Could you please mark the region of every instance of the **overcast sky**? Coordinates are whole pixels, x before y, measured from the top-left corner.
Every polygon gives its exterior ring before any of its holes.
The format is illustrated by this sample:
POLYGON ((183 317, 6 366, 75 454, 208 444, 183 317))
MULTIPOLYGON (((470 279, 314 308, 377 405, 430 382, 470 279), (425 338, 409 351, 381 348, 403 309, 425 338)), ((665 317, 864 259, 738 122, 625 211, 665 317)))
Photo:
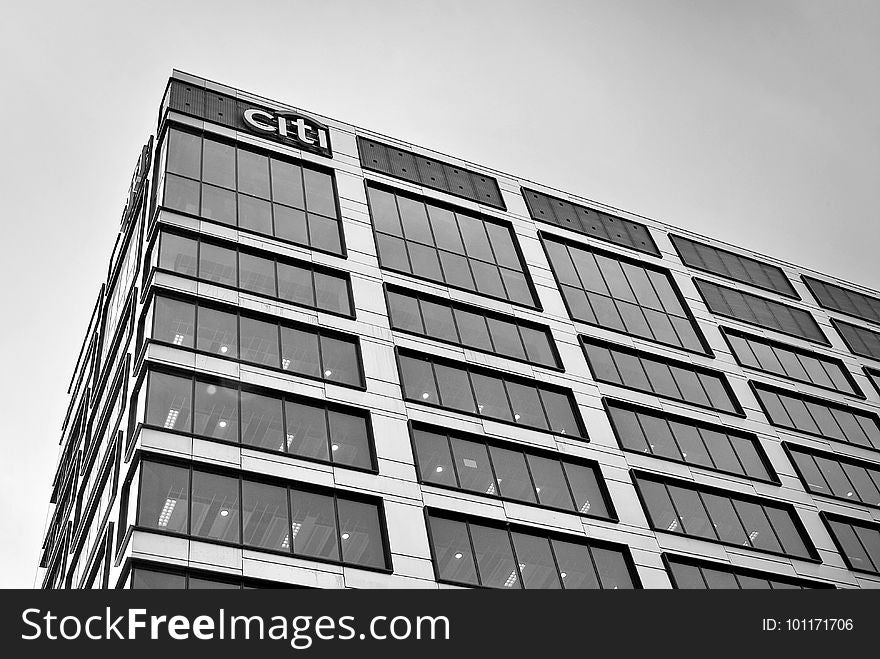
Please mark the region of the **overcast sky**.
POLYGON ((0 164, 3 236, 0 347, 4 372, 0 384, 0 586, 31 587, 42 538, 68 382, 111 251, 136 155, 155 127, 158 105, 172 67, 199 75, 873 287, 880 288, 877 253, 880 236, 880 3, 875 1, 689 0, 363 2, 29 2, 7 7, 0 29, 0 124, 4 125, 0 164))

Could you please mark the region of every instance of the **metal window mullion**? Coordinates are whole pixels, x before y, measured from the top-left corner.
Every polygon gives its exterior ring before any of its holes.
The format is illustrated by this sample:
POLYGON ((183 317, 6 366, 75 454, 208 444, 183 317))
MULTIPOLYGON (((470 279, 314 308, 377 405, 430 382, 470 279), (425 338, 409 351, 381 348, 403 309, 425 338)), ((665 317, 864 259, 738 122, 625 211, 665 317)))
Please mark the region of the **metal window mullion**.
POLYGON ((332 498, 334 505, 334 516, 337 535, 337 543, 340 562, 344 564, 348 561, 345 560, 343 549, 343 542, 338 510, 338 497, 335 492, 332 494, 332 498))
POLYGON ((730 504, 733 511, 742 528, 744 535, 746 538, 746 542, 745 546, 752 549, 756 549, 755 548, 746 527, 734 502, 735 500, 729 496, 723 497, 726 498, 730 504))
POLYGON ((333 439, 331 435, 331 429, 328 406, 326 404, 322 406, 326 431, 328 454, 330 462, 336 464, 333 455, 333 439))
MULTIPOLYGON (((526 466, 527 474, 532 485, 533 491, 537 505, 542 505, 540 499, 540 493, 533 476, 527 452, 523 450, 521 453, 526 466)), ((563 473, 564 475, 564 468, 563 473)))
POLYGON ((520 561, 517 554, 514 541, 509 526, 506 525, 505 531, 508 537, 512 554, 514 561, 514 571, 519 577, 521 589, 526 591, 526 587, 520 561))
POLYGON ((293 491, 290 486, 285 484, 284 488, 287 502, 287 528, 289 541, 288 544, 288 551, 291 555, 295 555, 294 548, 293 519, 293 507, 291 501, 291 496, 293 491))
POLYGON ((444 436, 452 463, 453 473, 455 480, 457 489, 463 489, 461 485, 461 481, 458 472, 457 461, 457 457, 452 445, 451 441, 451 437, 447 432, 444 436))
POLYGON ((711 529, 714 535, 717 540, 721 541, 721 539, 716 526, 709 511, 708 507, 703 499, 702 493, 697 488, 693 490, 697 495, 698 499, 702 506, 711 529))
POLYGON ((565 590, 564 579, 562 575, 562 571, 559 565, 553 545, 553 543, 551 539, 545 536, 544 539, 547 543, 549 547, 552 560, 556 570, 560 586, 560 590, 561 589, 565 590))
POLYGON ((471 550, 471 554, 475 570, 475 574, 477 579, 477 583, 482 586, 484 585, 480 570, 479 562, 473 541, 471 530, 471 523, 468 521, 461 521, 465 526, 465 528, 471 550))
POLYGON ((500 482, 498 478, 497 472, 494 466, 494 462, 492 458, 490 447, 484 439, 480 444, 485 449, 489 464, 490 470, 492 474, 495 488, 497 488, 497 494, 495 495, 499 500, 503 499, 501 492, 500 482))

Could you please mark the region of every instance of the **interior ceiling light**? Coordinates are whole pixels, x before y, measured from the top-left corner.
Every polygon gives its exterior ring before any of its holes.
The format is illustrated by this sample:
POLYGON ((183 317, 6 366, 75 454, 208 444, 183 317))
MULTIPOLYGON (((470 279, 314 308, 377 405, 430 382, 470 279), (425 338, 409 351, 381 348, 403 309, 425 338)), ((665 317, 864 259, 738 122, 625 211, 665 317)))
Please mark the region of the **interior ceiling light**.
POLYGON ((341 537, 342 537, 343 540, 348 540, 350 536, 350 534, 348 533, 343 533, 341 537))
POLYGON ((427 392, 423 392, 422 394, 422 398, 426 400, 429 398, 430 398, 430 394, 427 392))
POLYGON ((463 558, 463 554, 461 552, 457 552, 454 554, 454 558, 459 560, 463 558))
POLYGON ((223 420, 221 420, 218 422, 218 426, 221 428, 226 428, 227 426, 227 421, 223 420))
POLYGON ((223 509, 220 511, 220 515, 221 517, 225 517, 229 515, 229 511, 225 509, 223 509))
POLYGON ((182 345, 185 339, 185 336, 181 334, 175 334, 173 341, 173 344, 178 346, 182 345))
POLYGON ((164 423, 164 428, 169 429, 173 429, 176 423, 177 419, 179 415, 179 410, 173 408, 169 410, 168 414, 164 423))
POLYGON ((163 527, 167 527, 177 502, 177 500, 173 498, 167 498, 158 519, 158 526, 163 527))
POLYGON ((225 354, 228 351, 228 347, 226 346, 221 346, 220 351, 220 352, 225 354))

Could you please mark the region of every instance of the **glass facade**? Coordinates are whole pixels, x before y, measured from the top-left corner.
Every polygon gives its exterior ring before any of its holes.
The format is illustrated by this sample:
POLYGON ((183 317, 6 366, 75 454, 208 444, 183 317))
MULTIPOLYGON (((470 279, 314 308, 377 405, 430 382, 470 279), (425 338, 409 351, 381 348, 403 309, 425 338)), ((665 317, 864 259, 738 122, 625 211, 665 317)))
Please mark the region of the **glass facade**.
POLYGON ((253 96, 220 94, 197 79, 173 77, 160 111, 157 135, 140 152, 110 260, 71 378, 38 573, 43 588, 474 587, 505 589, 758 588, 880 587, 880 459, 880 319, 875 312, 880 295, 684 232, 646 218, 639 221, 516 178, 383 139, 342 123, 326 130, 321 148, 298 148, 282 134, 252 133, 240 116, 253 96))

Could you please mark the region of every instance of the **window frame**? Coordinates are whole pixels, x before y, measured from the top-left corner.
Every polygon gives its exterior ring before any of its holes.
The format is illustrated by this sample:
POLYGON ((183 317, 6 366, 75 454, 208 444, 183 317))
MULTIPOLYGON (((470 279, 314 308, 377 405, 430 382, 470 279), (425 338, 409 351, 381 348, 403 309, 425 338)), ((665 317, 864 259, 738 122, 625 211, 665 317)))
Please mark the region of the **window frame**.
POLYGON ((862 400, 867 399, 844 362, 841 359, 820 353, 815 353, 803 348, 735 329, 722 326, 718 327, 730 350, 731 354, 739 366, 743 368, 815 387, 826 391, 830 391, 862 400), (800 355, 835 364, 840 368, 845 380, 852 386, 853 392, 848 392, 809 381, 768 371, 745 364, 735 350, 730 339, 731 336, 764 344, 771 347, 777 347, 800 355))
MULTIPOLYGON (((236 196, 236 224, 230 228, 263 240, 268 239, 310 250, 346 259, 348 255, 335 169, 311 161, 292 157, 286 152, 274 149, 267 145, 259 145, 228 137, 211 130, 207 123, 201 130, 166 116, 162 124, 160 136, 157 140, 158 150, 167 150, 167 138, 170 130, 176 130, 199 137, 203 144, 206 137, 212 141, 232 147, 235 151, 234 159, 237 167, 237 152, 239 148, 245 151, 298 166, 304 169, 311 169, 330 176, 332 184, 340 244, 340 253, 270 235, 265 234, 240 226, 238 222, 237 195, 242 194, 254 199, 260 199, 246 192, 238 191, 238 180, 232 193, 236 196)), ((231 226, 215 219, 181 210, 177 210, 164 205, 165 180, 168 173, 198 184, 199 188, 199 204, 201 212, 202 185, 217 185, 172 172, 167 172, 167 160, 163 163, 157 163, 156 171, 157 181, 161 180, 161 198, 156 194, 155 213, 163 211, 197 219, 211 224, 230 227, 231 226)), ((200 173, 204 176, 204 152, 203 145, 200 149, 200 173)), ((269 204, 278 203, 273 200, 266 200, 269 204)), ((308 209, 296 209, 304 212, 308 209)))
POLYGON ((379 473, 372 414, 371 410, 323 399, 317 399, 285 391, 259 386, 228 378, 148 361, 144 363, 133 390, 135 399, 143 390, 145 403, 148 392, 145 388, 150 372, 191 379, 191 414, 194 422, 196 385, 200 383, 211 383, 237 391, 237 420, 241 426, 241 393, 246 392, 265 396, 280 401, 285 434, 287 429, 287 401, 323 410, 327 426, 328 451, 332 440, 328 415, 333 411, 363 419, 366 427, 368 448, 372 467, 367 468, 336 461, 304 456, 260 446, 243 443, 239 429, 236 441, 228 439, 197 434, 193 431, 166 428, 140 421, 134 435, 141 428, 200 439, 239 448, 300 460, 374 474, 379 473))
MULTIPOLYGON (((368 202, 368 209, 372 234, 380 269, 396 275, 467 293, 476 296, 499 301, 513 306, 540 312, 544 310, 513 225, 510 220, 459 206, 422 194, 422 195, 370 178, 364 178, 364 187, 368 202), (496 224, 510 232, 511 241, 522 268, 521 272, 531 295, 533 303, 527 304, 503 297, 449 283, 444 273, 442 281, 414 273, 410 266, 410 273, 381 263, 379 244, 379 234, 392 235, 378 231, 373 217, 373 210, 369 202, 369 188, 415 201, 458 214, 465 215, 484 224, 496 224)), ((423 245, 437 252, 439 261, 441 252, 447 252, 437 246, 435 237, 433 246, 423 245)), ((466 255, 458 255, 469 260, 475 260, 482 263, 489 263, 466 255)), ((496 260, 493 265, 499 268, 504 267, 496 260)), ((410 261, 408 250, 405 250, 406 261, 410 261)), ((405 242, 404 238, 399 236, 390 236, 396 238, 405 242)), ((499 271, 499 282, 503 279, 499 271)))
POLYGON ((753 287, 768 292, 777 294, 794 300, 801 301, 801 297, 797 292, 786 273, 779 266, 761 261, 751 256, 742 254, 685 236, 669 232, 668 237, 680 260, 685 267, 712 275, 724 279, 753 287), (719 252, 732 255, 738 258, 756 263, 762 267, 777 270, 789 287, 787 292, 727 275, 687 262, 678 241, 685 240, 713 250, 719 252))
POLYGON ((876 576, 880 576, 880 565, 877 571, 854 567, 851 563, 843 545, 839 540, 831 525, 831 522, 846 524, 850 526, 859 526, 880 532, 880 523, 859 518, 851 517, 822 510, 823 511, 819 511, 819 516, 832 540, 836 549, 847 567, 849 571, 876 576))
MULTIPOLYGON (((447 345, 529 365, 559 372, 565 372, 559 352, 549 326, 512 316, 508 316, 499 312, 449 299, 390 283, 384 283, 383 288, 386 304, 389 311, 388 316, 392 331, 426 339, 447 345), (523 359, 496 352, 485 350, 449 340, 437 338, 428 334, 393 326, 389 294, 402 295, 447 307, 453 312, 457 309, 484 317, 488 322, 489 318, 515 325, 525 348, 525 341, 519 332, 520 326, 544 333, 547 337, 550 350, 555 362, 555 366, 529 360, 527 356, 523 359)), ((494 343, 491 332, 487 325, 488 338, 494 343)), ((424 327, 424 317, 420 310, 420 315, 424 327)))
MULTIPOLYGON (((575 515, 581 517, 619 523, 618 517, 598 461, 509 441, 502 441, 496 438, 457 430, 420 421, 409 420, 407 426, 418 482, 423 486, 434 487, 462 494, 488 498, 498 501, 506 502, 575 515), (564 465, 569 464, 590 469, 596 476, 597 487, 608 512, 608 516, 594 514, 543 504, 539 501, 531 502, 504 496, 499 493, 492 494, 477 492, 457 486, 434 483, 425 481, 421 469, 416 443, 415 432, 421 430, 436 434, 443 434, 448 440, 453 437, 486 446, 490 467, 497 482, 490 448, 495 447, 520 453, 525 456, 525 463, 534 487, 528 456, 553 460, 560 464, 567 489, 574 503, 576 500, 564 465)), ((453 471, 456 472, 455 460, 453 455, 453 471)))
POLYGON ((362 350, 359 336, 326 327, 301 322, 259 311, 244 308, 236 305, 199 296, 154 284, 144 304, 142 315, 142 320, 150 316, 149 336, 145 342, 145 347, 150 344, 161 345, 196 354, 234 362, 313 381, 320 382, 325 385, 334 385, 362 391, 367 390, 362 350), (283 358, 283 347, 281 339, 281 330, 285 327, 315 335, 318 341, 321 364, 320 373, 324 371, 323 362, 324 358, 320 338, 326 337, 352 344, 357 358, 357 367, 360 383, 356 385, 323 377, 289 371, 281 367, 249 361, 242 358, 241 351, 241 323, 243 316, 247 319, 270 324, 277 328, 278 338, 279 364, 283 358), (194 305, 195 312, 194 336, 196 340, 194 347, 186 347, 159 340, 152 336, 155 324, 155 314, 151 314, 156 296, 170 298, 194 305), (236 355, 227 355, 211 352, 197 347, 199 309, 203 307, 233 315, 236 319, 236 355))
POLYGON ((876 325, 880 325, 880 317, 876 318, 871 318, 864 315, 860 315, 834 307, 829 306, 824 303, 814 287, 817 284, 823 286, 837 288, 847 293, 870 299, 880 310, 880 298, 864 292, 853 289, 849 289, 840 284, 832 282, 824 281, 806 274, 801 274, 801 278, 815 300, 818 306, 826 310, 842 314, 848 317, 853 318, 876 325))
MULTIPOLYGON (((821 557, 803 522, 797 512, 797 508, 790 502, 773 499, 726 489, 651 471, 634 468, 629 470, 632 482, 644 514, 648 522, 648 528, 657 534, 667 534, 697 542, 706 542, 716 545, 741 549, 759 554, 765 554, 783 557, 794 561, 799 560, 817 564, 822 563, 821 557), (667 486, 678 487, 693 492, 709 494, 730 501, 738 520, 740 515, 733 503, 738 500, 759 506, 763 509, 764 504, 784 509, 791 514, 792 523, 810 557, 803 557, 778 551, 745 546, 735 543, 707 537, 653 528, 647 502, 638 484, 639 477, 654 483, 661 483, 667 486)), ((777 533, 772 521, 768 519, 771 530, 777 533)), ((711 517, 707 516, 708 522, 712 524, 711 517)), ((676 517, 680 518, 676 508, 676 517)))
MULTIPOLYGON (((819 457, 841 465, 846 464, 872 470, 880 474, 880 464, 857 458, 828 451, 820 450, 800 444, 796 444, 788 441, 782 441, 782 446, 806 492, 811 496, 823 497, 857 506, 865 506, 869 508, 880 509, 880 502, 873 504, 850 498, 836 496, 832 493, 817 492, 810 487, 808 481, 799 464, 794 458, 793 453, 799 452, 815 457, 819 457)), ((880 478, 874 486, 880 491, 880 478)), ((820 467, 816 467, 820 473, 824 476, 820 467)), ((849 475, 844 472, 849 481, 849 475)))
MULTIPOLYGON (((708 357, 714 357, 714 352, 694 314, 675 279, 671 270, 660 265, 596 247, 591 244, 575 241, 540 229, 538 236, 556 286, 565 307, 569 320, 574 323, 597 328, 666 348, 708 357), (668 280, 673 294, 684 311, 696 338, 704 350, 699 351, 674 344, 664 343, 652 338, 629 333, 627 331, 587 321, 575 316, 563 291, 563 285, 554 267, 550 252, 547 246, 547 240, 563 244, 568 248, 573 248, 645 270, 655 272, 668 280)), ((637 303, 638 309, 643 309, 642 305, 637 303)), ((665 317, 670 318, 670 314, 664 313, 665 317)), ((612 297, 612 301, 618 300, 612 297)))
POLYGON ((880 452, 880 446, 874 447, 868 447, 816 433, 774 423, 770 414, 762 399, 758 394, 758 390, 763 388, 777 394, 782 394, 805 401, 809 401, 825 407, 838 409, 850 413, 859 412, 873 419, 880 432, 880 415, 873 411, 853 406, 836 401, 786 389, 763 382, 749 380, 749 386, 761 409, 771 426, 790 432, 803 434, 812 437, 816 437, 831 442, 867 451, 880 452))
POLYGON ((853 347, 847 337, 839 326, 845 325, 859 331, 862 331, 877 335, 880 341, 880 330, 862 326, 846 321, 834 318, 830 318, 831 323, 837 333, 842 339, 844 344, 851 354, 871 360, 880 362, 880 353, 876 354, 871 354, 857 349, 853 347))
POLYGON ((132 466, 133 474, 145 461, 186 468, 189 474, 189 494, 187 502, 187 532, 183 533, 138 525, 144 478, 139 478, 136 506, 136 523, 131 526, 132 530, 184 538, 188 540, 289 557, 299 560, 313 561, 389 574, 393 573, 393 565, 383 498, 354 491, 332 488, 303 481, 286 479, 268 474, 179 458, 162 453, 141 449, 132 466), (343 560, 340 546, 340 559, 329 559, 293 553, 292 543, 288 552, 244 544, 243 538, 242 484, 245 479, 253 483, 285 488, 288 501, 288 521, 292 520, 289 503, 291 491, 302 491, 332 498, 334 502, 334 517, 339 538, 339 516, 337 500, 342 499, 376 507, 382 551, 385 564, 383 568, 349 562, 343 560), (238 479, 238 528, 239 542, 234 542, 194 535, 192 531, 192 511, 193 475, 197 471, 207 474, 238 479))
POLYGON ((618 445, 623 452, 635 455, 643 455, 663 461, 684 465, 692 469, 702 469, 710 472, 728 475, 756 482, 777 485, 781 485, 781 481, 756 433, 720 424, 715 424, 695 418, 672 413, 659 409, 621 399, 603 396, 602 403, 618 445), (739 437, 752 443, 761 462, 770 477, 770 480, 744 474, 745 475, 692 462, 682 461, 655 453, 642 453, 625 447, 621 438, 620 432, 610 412, 610 407, 617 407, 632 412, 642 412, 663 418, 667 420, 739 437))
MULTIPOLYGON (((714 413, 725 414, 741 418, 746 418, 746 414, 728 379, 728 373, 644 350, 622 345, 591 336, 578 334, 578 339, 592 378, 595 382, 612 386, 645 395, 652 396, 701 409, 709 410, 714 413), (593 344, 601 348, 618 351, 641 360, 644 356, 681 369, 719 378, 723 388, 732 402, 736 411, 732 412, 650 391, 646 391, 599 378, 596 371, 587 354, 586 344, 593 344)), ((707 398, 711 404, 711 399, 706 391, 707 398)))
MULTIPOLYGON (((519 565, 512 533, 520 533, 549 540, 557 540, 581 546, 588 550, 596 548, 618 552, 622 557, 634 590, 639 590, 644 587, 638 573, 629 546, 584 535, 580 535, 504 521, 427 505, 423 508, 432 566, 435 582, 477 589, 502 590, 478 583, 470 584, 444 579, 440 576, 431 523, 431 516, 467 524, 471 523, 504 532, 509 538, 515 566, 519 565)), ((522 568, 517 570, 517 579, 521 585, 519 589, 526 590, 522 585, 522 568)), ((601 585, 601 577, 593 563, 594 570, 601 585)), ((476 565, 477 557, 472 545, 471 550, 476 565)), ((476 574, 478 581, 482 579, 477 565, 476 574)), ((560 571, 557 564, 557 576, 560 571)))
MULTIPOLYGON (((673 562, 697 568, 707 568, 725 572, 735 577, 741 575, 761 579, 777 581, 804 589, 837 589, 834 584, 780 574, 752 568, 747 568, 702 557, 698 558, 691 556, 663 551, 661 555, 664 568, 668 575, 673 588, 677 590, 683 589, 677 584, 671 565, 673 562)), ((741 586, 739 590, 745 590, 741 586)))
MULTIPOLYGON (((572 389, 500 370, 472 364, 468 362, 457 361, 430 353, 399 346, 395 346, 395 360, 404 404, 414 403, 482 420, 505 424, 532 431, 552 434, 585 442, 590 441, 586 427, 575 396, 572 389), (464 371, 468 374, 474 372, 536 389, 545 416, 549 417, 540 394, 540 389, 546 389, 548 392, 563 395, 570 403, 578 434, 560 434, 549 428, 544 429, 498 418, 480 415, 478 411, 470 412, 425 401, 407 398, 404 387, 401 364, 401 356, 428 362, 464 371)), ((439 392, 440 388, 435 375, 434 380, 435 391, 439 392)), ((470 391, 474 392, 472 384, 470 391)))

